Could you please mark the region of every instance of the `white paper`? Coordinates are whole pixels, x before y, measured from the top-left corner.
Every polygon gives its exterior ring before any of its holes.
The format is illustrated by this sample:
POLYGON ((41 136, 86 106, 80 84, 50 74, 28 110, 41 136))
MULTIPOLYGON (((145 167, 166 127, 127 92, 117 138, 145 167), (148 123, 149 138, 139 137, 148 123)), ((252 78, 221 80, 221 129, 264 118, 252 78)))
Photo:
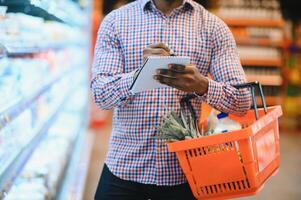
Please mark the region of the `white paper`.
POLYGON ((147 61, 143 67, 140 71, 136 79, 131 87, 131 93, 135 94, 138 93, 158 88, 169 87, 167 86, 159 83, 158 81, 154 80, 153 76, 156 74, 156 70, 159 69, 168 69, 168 65, 170 64, 174 64, 189 65, 190 63, 190 58, 188 57, 165 56, 151 56, 153 57, 149 57, 147 61))

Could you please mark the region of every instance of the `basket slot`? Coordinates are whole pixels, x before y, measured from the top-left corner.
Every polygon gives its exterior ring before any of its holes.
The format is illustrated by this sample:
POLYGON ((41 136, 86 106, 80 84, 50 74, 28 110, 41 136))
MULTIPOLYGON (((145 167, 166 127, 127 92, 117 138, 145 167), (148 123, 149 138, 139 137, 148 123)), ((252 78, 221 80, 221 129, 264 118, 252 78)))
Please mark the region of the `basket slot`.
POLYGON ((243 190, 242 189, 240 181, 237 181, 236 183, 239 190, 243 190))
POLYGON ((222 150, 222 149, 220 145, 218 143, 216 146, 216 149, 218 153, 223 151, 222 150))
POLYGON ((247 188, 244 180, 241 181, 241 182, 243 189, 246 189, 247 188))
POLYGON ((187 159, 187 165, 189 166, 189 170, 192 171, 191 165, 189 161, 189 158, 188 151, 185 151, 186 161, 187 159))
POLYGON ((213 195, 213 190, 211 185, 209 186, 207 186, 209 191, 210 196, 212 193, 213 195))
POLYGON ((214 190, 213 186, 211 185, 209 187, 210 189, 210 193, 213 194, 215 193, 214 190))
POLYGON ((189 158, 193 157, 192 150, 188 150, 188 157, 191 157, 189 158))
POLYGON ((237 191, 241 191, 250 189, 251 188, 246 185, 248 185, 248 181, 246 180, 238 180, 240 181, 228 182, 219 184, 209 185, 198 188, 201 192, 203 196, 211 196, 217 194, 224 194, 231 193, 237 191))
POLYGON ((234 188, 233 182, 230 182, 227 184, 231 186, 229 186, 231 192, 232 190, 233 192, 234 188))
POLYGON ((228 191, 226 192, 231 192, 232 191, 231 184, 229 182, 226 184, 227 186, 228 191))
POLYGON ((240 180, 238 181, 231 182, 219 184, 209 186, 201 187, 203 188, 207 188, 206 193, 207 194, 203 194, 208 196, 218 194, 223 194, 232 193, 238 191, 248 190, 251 188, 249 187, 245 187, 247 184, 247 180, 240 180))
POLYGON ((201 149, 202 148, 197 148, 198 155, 201 156, 203 155, 203 153, 201 149))
POLYGON ((247 187, 250 188, 250 183, 248 179, 246 179, 247 187))
POLYGON ((238 181, 230 182, 218 184, 205 186, 199 188, 199 189, 202 193, 202 195, 207 196, 218 194, 227 193, 231 193, 237 191, 247 190, 250 188, 248 187, 244 187, 246 186, 246 182, 245 180, 242 180, 238 181))
POLYGON ((205 156, 206 154, 206 152, 205 147, 202 147, 202 149, 204 153, 205 156))
POLYGON ((214 146, 208 146, 209 154, 211 154, 215 153, 215 149, 214 146))
POLYGON ((239 189, 238 188, 238 185, 237 187, 236 182, 232 182, 234 189, 235 190, 239 189))
POLYGON ((229 190, 228 184, 226 182, 224 185, 223 183, 225 190, 225 192, 228 192, 229 190))
POLYGON ((217 185, 214 185, 215 193, 219 193, 219 191, 217 185))
POLYGON ((220 184, 218 184, 218 189, 220 193, 223 193, 222 185, 220 184))
POLYGON ((209 191, 207 186, 205 186, 206 194, 209 194, 209 191))
POLYGON ((206 153, 209 154, 211 153, 210 148, 208 145, 206 148, 205 146, 206 153))
POLYGON ((222 151, 226 151, 226 149, 224 145, 225 144, 220 144, 221 150, 222 151))
POLYGON ((197 149, 193 149, 194 156, 197 157, 198 156, 197 149))
POLYGON ((211 194, 214 194, 215 193, 214 189, 212 185, 209 186, 211 194))
POLYGON ((212 145, 213 146, 207 146, 199 148, 198 148, 192 151, 191 150, 187 150, 191 152, 188 153, 191 155, 192 158, 192 155, 198 156, 202 156, 210 154, 218 153, 223 152, 227 152, 235 150, 236 146, 235 148, 236 144, 233 142, 228 142, 228 143, 212 145))

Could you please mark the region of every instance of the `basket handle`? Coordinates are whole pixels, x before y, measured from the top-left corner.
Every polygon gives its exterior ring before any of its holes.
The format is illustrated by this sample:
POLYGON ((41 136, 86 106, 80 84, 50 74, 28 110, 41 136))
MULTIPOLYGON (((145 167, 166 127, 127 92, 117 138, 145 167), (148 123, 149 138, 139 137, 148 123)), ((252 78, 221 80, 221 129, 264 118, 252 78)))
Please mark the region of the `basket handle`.
POLYGON ((196 130, 198 129, 197 124, 197 120, 195 111, 191 104, 191 99, 196 98, 196 95, 194 94, 189 94, 185 96, 181 99, 180 103, 181 107, 181 112, 185 113, 185 106, 187 106, 188 110, 191 114, 193 122, 194 127, 195 125, 196 130))
POLYGON ((255 94, 256 89, 260 90, 259 91, 259 92, 263 106, 265 114, 267 114, 267 108, 263 92, 262 86, 257 80, 256 82, 252 82, 241 84, 233 85, 236 89, 240 89, 249 88, 251 89, 252 101, 254 108, 255 116, 257 121, 259 118, 258 108, 257 106, 255 94))
MULTIPOLYGON (((254 108, 255 116, 257 121, 259 118, 258 108, 257 106, 255 92, 258 88, 263 106, 265 114, 267 114, 267 108, 265 100, 263 91, 262 86, 258 81, 255 82, 251 82, 242 84, 232 85, 237 89, 251 89, 252 101, 254 108)), ((190 100, 196 97, 196 95, 194 94, 190 94, 185 96, 181 99, 180 106, 181 104, 181 109, 184 109, 186 105, 193 118, 194 123, 196 124, 196 120, 197 121, 195 112, 191 104, 190 100)))

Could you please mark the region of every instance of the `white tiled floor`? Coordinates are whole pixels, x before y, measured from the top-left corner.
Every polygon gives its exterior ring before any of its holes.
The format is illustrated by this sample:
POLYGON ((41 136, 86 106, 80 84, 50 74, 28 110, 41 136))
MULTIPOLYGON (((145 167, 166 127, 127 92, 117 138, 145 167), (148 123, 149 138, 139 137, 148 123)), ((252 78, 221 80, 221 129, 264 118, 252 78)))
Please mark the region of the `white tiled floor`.
MULTIPOLYGON (((282 133, 280 141, 281 147, 281 165, 279 173, 275 176, 270 179, 266 184, 264 188, 260 193, 253 197, 243 198, 243 200, 301 200, 301 134, 286 134, 282 133)), ((102 130, 97 131, 96 136, 94 149, 92 153, 91 162, 90 168, 88 176, 87 183, 84 200, 92 200, 94 195, 97 184, 101 171, 104 157, 106 152, 111 129, 110 124, 102 130)))

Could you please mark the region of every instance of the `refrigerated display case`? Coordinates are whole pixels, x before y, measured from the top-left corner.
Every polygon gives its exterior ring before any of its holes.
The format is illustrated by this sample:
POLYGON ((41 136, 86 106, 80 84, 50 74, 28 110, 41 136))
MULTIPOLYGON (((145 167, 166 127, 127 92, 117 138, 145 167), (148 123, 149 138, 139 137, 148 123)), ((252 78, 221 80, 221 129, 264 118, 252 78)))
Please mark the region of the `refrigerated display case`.
POLYGON ((91 136, 87 135, 88 115, 88 98, 90 54, 90 12, 91 2, 87 1, 80 4, 68 0, 60 1, 4 1, 0 2, 0 108, 0 199, 66 199, 72 196, 76 199, 80 199, 83 192, 91 147, 91 136), (27 5, 37 7, 47 13, 61 20, 52 21, 36 13, 33 17, 26 12, 20 13, 20 9, 27 5))

